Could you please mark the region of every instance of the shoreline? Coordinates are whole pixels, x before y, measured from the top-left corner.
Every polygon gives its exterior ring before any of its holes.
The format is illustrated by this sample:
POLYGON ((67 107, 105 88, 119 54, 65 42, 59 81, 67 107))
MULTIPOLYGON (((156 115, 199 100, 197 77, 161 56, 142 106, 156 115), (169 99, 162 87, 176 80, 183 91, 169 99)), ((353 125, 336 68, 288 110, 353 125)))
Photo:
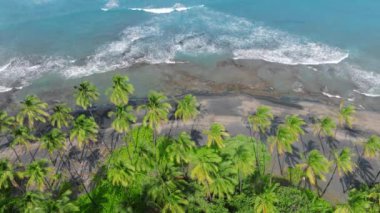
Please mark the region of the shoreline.
MULTIPOLYGON (((27 86, 0 94, 0 104, 1 108, 18 101, 28 94, 35 94, 43 98, 45 102, 65 101, 72 105, 72 87, 84 80, 89 80, 99 87, 101 94, 101 102, 105 100, 104 92, 110 85, 111 79, 114 74, 128 75, 136 88, 135 98, 145 97, 149 90, 161 91, 170 96, 191 93, 197 95, 224 95, 228 94, 249 95, 255 98, 271 99, 276 102, 284 103, 300 101, 317 102, 330 105, 339 105, 340 100, 345 100, 350 103, 356 105, 358 109, 364 109, 369 111, 380 112, 380 98, 374 97, 366 97, 356 92, 354 87, 351 94, 347 96, 342 95, 332 89, 331 92, 326 85, 321 84, 326 73, 322 71, 314 71, 308 66, 299 65, 295 66, 276 64, 255 60, 222 60, 213 65, 199 65, 191 63, 175 64, 151 64, 141 63, 125 69, 95 74, 79 78, 64 79, 57 74, 49 74, 32 82, 27 86)), ((350 84, 343 80, 335 84, 342 84, 342 91, 350 90, 350 84)))

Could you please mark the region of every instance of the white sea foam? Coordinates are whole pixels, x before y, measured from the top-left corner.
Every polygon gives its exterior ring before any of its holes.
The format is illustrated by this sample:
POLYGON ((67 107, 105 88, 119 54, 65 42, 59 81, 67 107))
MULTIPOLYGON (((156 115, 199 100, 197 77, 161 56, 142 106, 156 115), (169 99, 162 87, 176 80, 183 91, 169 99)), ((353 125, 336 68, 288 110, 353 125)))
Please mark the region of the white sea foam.
MULTIPOLYGON (((26 82, 39 77, 46 72, 57 72, 69 78, 80 77, 102 72, 129 67, 137 63, 150 63, 150 64, 183 62, 183 59, 178 60, 177 55, 194 56, 205 54, 217 54, 230 55, 236 58, 245 59, 259 59, 277 63, 292 64, 315 64, 338 63, 348 56, 348 52, 316 42, 251 22, 243 18, 232 16, 219 12, 213 11, 203 6, 186 7, 182 5, 173 5, 172 11, 189 11, 185 13, 178 13, 172 12, 164 16, 154 16, 148 21, 140 25, 126 28, 117 40, 108 43, 101 46, 90 56, 77 60, 71 58, 59 57, 15 58, 8 63, 0 67, 0 84, 8 87, 21 80, 26 82)), ((110 0, 104 8, 115 8, 115 1, 110 0)), ((131 8, 135 9, 148 9, 146 8, 131 8)))
POLYGON ((13 89, 9 87, 8 87, 0 86, 0 93, 8 92, 9 91, 13 89))
POLYGON ((204 7, 204 5, 193 6, 191 7, 187 7, 181 4, 176 3, 173 7, 154 8, 129 8, 130 10, 139 11, 143 11, 148 13, 161 14, 166 14, 174 12, 179 12, 186 11, 190 9, 200 7, 204 7))
POLYGON ((323 95, 329 97, 330 98, 334 98, 341 99, 342 97, 338 95, 334 95, 326 92, 322 92, 323 95))
POLYGON ((358 90, 354 90, 354 92, 355 92, 368 97, 380 97, 380 94, 375 94, 363 92, 361 92, 358 90))
POLYGON ((119 0, 109 0, 101 9, 101 10, 106 11, 116 8, 120 7, 119 6, 119 0))

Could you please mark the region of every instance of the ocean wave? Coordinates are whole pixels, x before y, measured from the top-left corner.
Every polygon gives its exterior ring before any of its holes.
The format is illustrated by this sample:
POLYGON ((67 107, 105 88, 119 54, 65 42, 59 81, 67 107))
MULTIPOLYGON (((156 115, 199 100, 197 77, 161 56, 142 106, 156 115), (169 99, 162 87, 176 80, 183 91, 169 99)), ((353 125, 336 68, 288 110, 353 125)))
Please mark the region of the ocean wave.
POLYGON ((119 6, 119 0, 109 0, 101 9, 101 10, 106 11, 116 8, 120 7, 119 6))
POLYGON ((323 95, 329 97, 330 98, 334 98, 341 99, 342 97, 338 95, 334 95, 326 92, 322 92, 323 95))
POLYGON ((371 97, 375 98, 376 97, 380 97, 380 94, 376 94, 372 93, 361 92, 357 90, 354 90, 354 92, 358 93, 367 97, 371 97))
POLYGON ((319 64, 338 63, 346 57, 348 53, 340 49, 316 42, 312 42, 307 39, 251 22, 246 19, 211 10, 207 7, 199 6, 187 7, 175 5, 178 11, 187 8, 187 13, 171 13, 164 16, 155 16, 146 22, 137 26, 128 27, 123 31, 118 39, 102 45, 91 55, 81 58, 75 59, 67 57, 30 57, 14 58, 0 68, 0 85, 11 87, 15 84, 20 85, 19 81, 28 82, 39 77, 45 73, 52 72, 59 73, 65 77, 70 78, 81 77, 117 69, 127 68, 138 63, 158 64, 163 63, 176 63, 191 60, 202 55, 221 55, 233 58, 256 59, 285 64, 319 64))
POLYGON ((130 10, 139 11, 143 11, 148 13, 159 14, 166 14, 174 12, 179 12, 186 11, 190 9, 200 7, 204 7, 204 5, 200 5, 189 7, 184 6, 184 5, 176 3, 173 7, 154 8, 129 8, 130 10))
POLYGON ((12 90, 12 88, 8 87, 0 86, 0 93, 2 93, 7 92, 12 90))

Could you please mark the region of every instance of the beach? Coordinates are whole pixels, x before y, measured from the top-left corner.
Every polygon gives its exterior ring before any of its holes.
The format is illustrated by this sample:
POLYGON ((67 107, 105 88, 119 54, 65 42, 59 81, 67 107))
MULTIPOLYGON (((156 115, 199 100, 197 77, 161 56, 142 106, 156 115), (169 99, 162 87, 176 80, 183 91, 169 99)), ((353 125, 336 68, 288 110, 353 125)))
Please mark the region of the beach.
MULTIPOLYGON (((61 171, 65 178, 78 184, 83 180, 83 188, 95 189, 93 178, 102 173, 104 164, 114 148, 129 147, 111 127, 112 120, 108 113, 115 109, 108 96, 114 75, 127 76, 135 88, 128 104, 135 109, 148 102, 147 95, 152 91, 163 92, 173 106, 188 93, 194 95, 199 103, 199 116, 187 122, 174 119, 174 106, 169 113, 169 120, 153 131, 154 145, 157 135, 177 138, 181 132, 188 132, 198 148, 205 146, 207 138, 205 131, 216 122, 224 125, 228 134, 233 137, 241 134, 258 139, 269 148, 268 137, 277 135, 279 127, 284 124, 287 115, 297 115, 305 121, 304 134, 281 156, 275 152, 270 153, 272 161, 266 163, 265 173, 278 178, 283 186, 311 188, 318 195, 327 187, 323 197, 334 205, 347 202, 349 189, 365 184, 369 186, 379 182, 380 163, 378 158, 363 157, 363 145, 370 136, 380 134, 380 56, 378 39, 380 35, 379 12, 373 8, 380 8, 379 3, 365 0, 361 3, 347 3, 341 0, 332 3, 326 0, 310 3, 299 0, 286 3, 276 0, 263 2, 243 0, 239 1, 226 0, 208 1, 191 0, 160 2, 143 1, 139 2, 124 2, 116 0, 87 2, 70 0, 63 2, 52 0, 9 3, 3 3, 7 9, 0 8, 0 109, 15 117, 19 111, 23 100, 28 95, 35 95, 48 104, 47 112, 52 115, 54 104, 65 103, 74 110, 70 113, 76 118, 82 114, 93 118, 100 131, 88 143, 86 148, 80 147, 77 140, 65 139, 67 149, 61 157, 51 155, 36 141, 30 144, 30 154, 20 145, 11 148, 9 138, 3 138, 0 145, 0 156, 16 164, 19 157, 25 166, 35 158, 50 158, 57 173, 61 171), (290 184, 288 169, 304 163, 312 150, 318 150, 333 164, 332 151, 342 151, 346 146, 352 151, 353 171, 343 175, 330 168, 325 175, 332 182, 318 180, 318 184, 311 186, 310 180, 302 179, 298 186, 290 184), (352 127, 341 125, 329 136, 321 136, 321 131, 315 135, 312 128, 317 121, 328 115, 337 125, 340 104, 356 108, 352 127), (247 120, 261 106, 268 106, 275 116, 266 134, 252 133, 247 120), (85 81, 93 82, 100 96, 88 110, 76 105, 74 95, 75 87, 85 81)), ((39 137, 50 131, 54 126, 37 121, 36 129, 31 133, 39 137)), ((137 119, 132 126, 137 127, 143 124, 144 111, 135 110, 137 119)), ((192 167, 191 161, 188 168, 182 167, 185 178, 197 182, 184 171, 192 167)), ((68 133, 75 125, 71 123, 63 129, 68 133)), ((211 203, 212 197, 209 191, 206 200, 211 203)), ((78 189, 77 195, 86 194, 78 189)), ((237 196, 237 184, 233 190, 237 196)))

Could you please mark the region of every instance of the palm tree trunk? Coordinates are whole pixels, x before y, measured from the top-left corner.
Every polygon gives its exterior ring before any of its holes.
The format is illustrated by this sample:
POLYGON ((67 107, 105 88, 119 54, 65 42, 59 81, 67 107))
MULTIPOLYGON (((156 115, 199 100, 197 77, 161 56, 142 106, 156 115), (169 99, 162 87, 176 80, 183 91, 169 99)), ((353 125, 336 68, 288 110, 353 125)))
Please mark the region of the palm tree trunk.
POLYGON ((283 175, 282 167, 280 159, 280 154, 278 153, 278 149, 277 151, 277 157, 280 170, 280 173, 282 177, 283 175))
POLYGON ((316 177, 315 180, 315 185, 317 192, 317 193, 320 198, 321 194, 320 196, 320 190, 318 189, 320 189, 318 185, 318 181, 316 177))
POLYGON ((11 147, 11 148, 13 151, 15 155, 17 160, 21 163, 22 163, 21 159, 14 147, 11 147))
MULTIPOLYGON (((91 202, 94 206, 97 206, 97 204, 93 199, 90 194, 82 179, 80 178, 80 181, 79 181, 85 191, 87 196, 91 202)), ((66 166, 73 180, 74 178, 75 180, 75 176, 72 174, 71 170, 71 168, 70 164, 66 164, 66 166)), ((80 177, 78 172, 78 170, 77 172, 74 166, 74 170, 77 174, 79 178, 80 177)), ((69 162, 70 160, 66 155, 66 161, 69 162)), ((61 156, 61 159, 63 159, 63 156, 61 156)))
MULTIPOLYGON (((257 150, 258 146, 255 146, 255 142, 257 145, 257 140, 254 140, 253 137, 253 132, 251 127, 249 127, 249 131, 250 133, 251 139, 253 146, 255 154, 256 166, 257 167, 259 172, 261 171, 260 168, 260 164, 258 158, 258 154, 257 150)), ((265 173, 265 171, 262 172, 265 173)))
POLYGON ((337 165, 335 165, 335 167, 331 176, 325 188, 320 196, 322 197, 325 193, 326 193, 327 189, 331 183, 335 174, 337 169, 337 165))
POLYGON ((303 146, 303 151, 304 149, 303 155, 305 156, 308 150, 307 149, 305 142, 304 143, 303 138, 301 134, 300 135, 300 140, 303 146))
POLYGON ((240 195, 242 191, 242 178, 240 172, 241 171, 238 171, 239 185, 239 191, 240 195))
POLYGON ((380 176, 380 170, 375 177, 371 185, 377 184, 376 183, 377 178, 380 176))
POLYGON ((324 154, 325 155, 326 155, 323 143, 322 144, 321 131, 319 131, 318 135, 322 150, 324 154))

